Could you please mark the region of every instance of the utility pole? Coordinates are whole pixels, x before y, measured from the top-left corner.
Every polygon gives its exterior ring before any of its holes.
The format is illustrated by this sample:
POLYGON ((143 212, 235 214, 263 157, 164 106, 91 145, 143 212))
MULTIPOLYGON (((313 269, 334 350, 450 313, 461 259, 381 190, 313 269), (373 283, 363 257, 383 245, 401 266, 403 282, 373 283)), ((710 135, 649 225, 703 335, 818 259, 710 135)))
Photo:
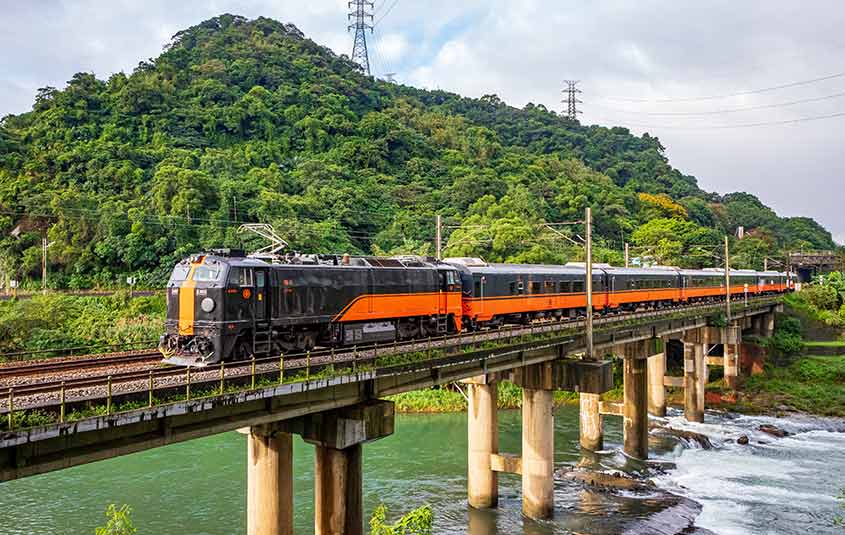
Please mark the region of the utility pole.
POLYGON ((731 307, 731 288, 730 265, 729 240, 728 236, 724 236, 725 262, 725 272, 726 294, 726 318, 729 326, 732 320, 731 307))
POLYGON ((442 260, 442 217, 438 214, 436 217, 436 233, 435 240, 436 256, 437 260, 442 260))
POLYGON ((47 291, 47 258, 48 240, 47 235, 45 231, 42 237, 42 293, 46 295, 47 291))
POLYGON ((576 80, 564 80, 568 87, 562 91, 566 95, 566 99, 561 102, 567 105, 567 110, 564 116, 567 120, 576 121, 577 119, 577 114, 583 113, 577 109, 577 104, 584 103, 577 98, 577 94, 582 93, 581 89, 577 89, 577 84, 580 82, 576 80))
POLYGON ((630 250, 629 243, 626 242, 624 245, 624 254, 625 268, 629 268, 630 266, 630 250))
POLYGON ((366 30, 373 32, 373 17, 372 10, 375 2, 369 0, 349 0, 348 5, 350 12, 347 19, 354 22, 348 25, 348 31, 355 31, 353 50, 351 59, 360 65, 368 76, 371 74, 366 37, 366 30))
POLYGON ((766 256, 764 259, 764 271, 768 271, 768 259, 766 256))
POLYGON ((592 218, 591 207, 585 208, 585 241, 586 257, 585 261, 586 269, 586 337, 586 349, 585 358, 592 361, 594 357, 593 346, 593 291, 592 268, 592 218))

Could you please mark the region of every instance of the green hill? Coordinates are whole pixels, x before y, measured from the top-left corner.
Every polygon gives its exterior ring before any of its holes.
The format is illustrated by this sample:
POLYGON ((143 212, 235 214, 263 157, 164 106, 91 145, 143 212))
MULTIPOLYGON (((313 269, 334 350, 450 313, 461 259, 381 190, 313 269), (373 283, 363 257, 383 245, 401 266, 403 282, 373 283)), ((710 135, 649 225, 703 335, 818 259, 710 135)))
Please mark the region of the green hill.
POLYGON ((808 218, 781 219, 751 194, 716 195, 702 191, 695 180, 670 166, 658 138, 632 136, 627 129, 578 125, 534 104, 516 110, 492 95, 477 99, 389 84, 364 76, 353 63, 304 37, 295 27, 271 20, 222 15, 177 34, 158 58, 140 63, 131 75, 117 73, 103 81, 88 73, 77 73, 64 89, 40 89, 31 112, 2 119, 0 127, 0 269, 24 279, 38 280, 43 232, 50 236, 51 285, 75 287, 115 283, 130 271, 149 284, 160 283, 174 261, 208 246, 232 245, 256 246, 258 242, 235 232, 240 222, 271 222, 295 249, 309 252, 392 253, 431 252, 436 213, 451 227, 447 254, 478 255, 491 260, 562 262, 578 258, 579 249, 560 235, 581 232, 573 226, 546 227, 543 223, 581 220, 584 206, 594 206, 600 259, 619 262, 623 241, 631 241, 635 252, 684 266, 715 264, 722 235, 744 225, 749 237, 733 245, 738 265, 761 268, 764 256, 775 256, 786 247, 834 248, 830 233, 808 218))

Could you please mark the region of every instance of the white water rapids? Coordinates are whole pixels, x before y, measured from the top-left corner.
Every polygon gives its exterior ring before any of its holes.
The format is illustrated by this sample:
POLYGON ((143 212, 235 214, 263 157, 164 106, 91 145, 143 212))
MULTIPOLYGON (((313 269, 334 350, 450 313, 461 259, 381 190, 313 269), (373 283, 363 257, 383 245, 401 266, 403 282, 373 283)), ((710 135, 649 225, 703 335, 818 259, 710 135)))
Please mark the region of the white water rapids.
POLYGON ((697 432, 709 436, 714 449, 682 448, 663 454, 660 458, 676 463, 677 468, 655 479, 660 487, 695 500, 703 506, 703 510, 695 525, 722 535, 844 534, 845 526, 836 524, 836 517, 845 515, 837 498, 845 483, 845 420, 798 416, 786 418, 735 416, 708 413, 704 424, 689 423, 675 410, 667 419, 670 427, 697 432), (771 424, 788 432, 789 436, 778 439, 757 429, 762 424, 771 424), (739 445, 736 440, 744 434, 751 440, 747 446, 739 445))

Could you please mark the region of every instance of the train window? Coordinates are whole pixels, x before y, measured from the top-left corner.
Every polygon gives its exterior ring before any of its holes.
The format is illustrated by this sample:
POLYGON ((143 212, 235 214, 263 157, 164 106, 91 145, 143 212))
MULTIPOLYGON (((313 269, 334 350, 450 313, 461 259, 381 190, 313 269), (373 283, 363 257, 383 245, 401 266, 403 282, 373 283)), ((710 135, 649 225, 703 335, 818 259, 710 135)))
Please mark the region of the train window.
POLYGON ((263 271, 258 271, 255 273, 256 279, 256 283, 258 288, 264 288, 265 286, 265 272, 263 271))
POLYGON ((573 282, 573 292, 576 293, 581 293, 585 291, 585 282, 583 281, 577 281, 573 282))
POLYGON ((481 296, 482 293, 481 282, 480 280, 476 280, 475 282, 474 280, 474 294, 476 297, 481 296))
POLYGON ((530 284, 530 293, 533 294, 538 294, 542 293, 541 284, 541 283, 536 281, 532 281, 530 284))
POLYGON ((220 266, 214 266, 200 265, 195 268, 192 279, 197 282, 215 282, 222 274, 222 270, 220 266))
POLYGON ((516 295, 516 284, 515 282, 511 282, 509 285, 510 293, 512 295, 516 295))
POLYGON ((251 269, 241 268, 232 268, 229 273, 228 282, 229 286, 234 286, 249 287, 253 286, 253 272, 251 269))
POLYGON ((190 271, 190 266, 182 264, 177 264, 174 269, 170 279, 171 282, 177 282, 186 280, 188 275, 190 271))
POLYGON ((558 285, 559 291, 559 293, 568 293, 567 283, 563 281, 560 281, 558 285))
POLYGON ((517 281, 517 293, 520 295, 524 294, 524 285, 523 281, 519 280, 521 281, 517 281))
POLYGON ((555 285, 554 281, 545 281, 544 285, 544 289, 545 293, 554 293, 555 291, 555 285))

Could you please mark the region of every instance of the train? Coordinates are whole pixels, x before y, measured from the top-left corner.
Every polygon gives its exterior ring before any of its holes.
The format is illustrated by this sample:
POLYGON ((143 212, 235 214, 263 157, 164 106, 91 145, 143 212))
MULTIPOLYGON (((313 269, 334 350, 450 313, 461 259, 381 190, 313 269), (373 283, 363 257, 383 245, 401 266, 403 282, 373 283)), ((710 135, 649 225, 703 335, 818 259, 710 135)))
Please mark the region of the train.
MULTIPOLYGON (((175 266, 167 286, 167 316, 158 348, 168 363, 197 368, 229 360, 239 360, 311 350, 316 347, 342 347, 407 340, 501 327, 506 324, 526 324, 536 321, 581 317, 587 314, 586 268, 583 264, 537 265, 488 263, 478 258, 448 258, 441 261, 430 257, 404 256, 392 257, 290 254, 273 261, 255 258, 235 249, 216 249, 184 259, 175 266)), ((593 267, 593 314, 608 314, 724 300, 726 295, 724 269, 687 270, 671 267, 625 268, 596 263, 593 267)), ((771 271, 730 270, 732 297, 786 293, 794 290, 794 277, 787 273, 771 271)))

